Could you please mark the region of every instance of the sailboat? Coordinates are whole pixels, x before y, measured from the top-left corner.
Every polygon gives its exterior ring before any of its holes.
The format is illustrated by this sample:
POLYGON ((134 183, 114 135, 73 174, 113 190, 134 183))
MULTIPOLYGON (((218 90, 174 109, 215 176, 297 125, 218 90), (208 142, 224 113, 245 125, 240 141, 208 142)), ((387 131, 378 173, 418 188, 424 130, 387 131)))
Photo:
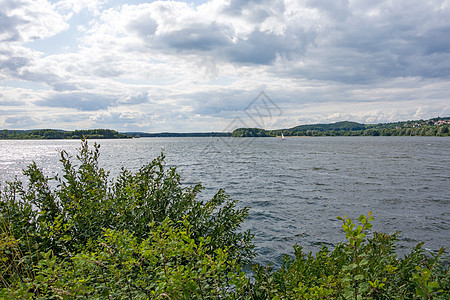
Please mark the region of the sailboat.
POLYGON ((285 138, 282 132, 281 135, 281 139, 284 140, 285 140, 285 138))

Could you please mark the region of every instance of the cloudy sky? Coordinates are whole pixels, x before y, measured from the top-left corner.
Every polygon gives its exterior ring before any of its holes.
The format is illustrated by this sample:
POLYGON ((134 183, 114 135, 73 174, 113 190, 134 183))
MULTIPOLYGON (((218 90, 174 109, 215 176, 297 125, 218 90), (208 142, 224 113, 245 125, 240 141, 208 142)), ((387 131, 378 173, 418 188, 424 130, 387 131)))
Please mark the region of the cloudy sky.
MULTIPOLYGON (((262 90, 276 109, 265 113, 264 127, 271 129, 291 127, 301 124, 348 120, 371 123, 450 116, 450 0, 252 0, 166 1, 112 0, 0 0, 0 128, 15 129, 52 128, 69 130, 87 128, 107 128, 123 131, 159 132, 164 131, 190 132, 221 131, 240 125, 236 120, 252 126, 252 118, 245 111, 262 90)), ((262 106, 266 102, 258 100, 252 104, 262 106)))

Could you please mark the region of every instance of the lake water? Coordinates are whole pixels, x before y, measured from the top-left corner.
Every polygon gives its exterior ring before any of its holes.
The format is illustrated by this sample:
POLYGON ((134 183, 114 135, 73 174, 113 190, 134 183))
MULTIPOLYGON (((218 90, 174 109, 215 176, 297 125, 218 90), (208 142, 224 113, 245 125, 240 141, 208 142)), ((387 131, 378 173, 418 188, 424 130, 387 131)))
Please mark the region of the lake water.
MULTIPOLYGON (((200 198, 210 198, 219 188, 223 188, 234 199, 240 200, 240 205, 251 206, 250 215, 242 228, 251 230, 255 235, 259 263, 270 263, 278 267, 283 254, 292 253, 292 247, 296 242, 308 251, 317 251, 321 245, 332 246, 345 239, 338 216, 348 215, 356 220, 361 215, 373 210, 375 230, 390 233, 398 230, 402 231, 398 252, 405 253, 420 241, 424 241, 427 249, 436 250, 443 246, 449 249, 450 245, 450 138, 426 137, 292 137, 285 140, 274 138, 146 138, 127 140, 97 140, 101 147, 101 165, 115 176, 122 166, 134 170, 154 159, 164 147, 167 165, 177 167, 184 184, 190 185, 200 182, 206 187, 200 198)), ((0 182, 21 175, 21 169, 34 160, 50 176, 60 171, 58 150, 64 149, 75 155, 81 141, 63 140, 0 141, 0 182)))

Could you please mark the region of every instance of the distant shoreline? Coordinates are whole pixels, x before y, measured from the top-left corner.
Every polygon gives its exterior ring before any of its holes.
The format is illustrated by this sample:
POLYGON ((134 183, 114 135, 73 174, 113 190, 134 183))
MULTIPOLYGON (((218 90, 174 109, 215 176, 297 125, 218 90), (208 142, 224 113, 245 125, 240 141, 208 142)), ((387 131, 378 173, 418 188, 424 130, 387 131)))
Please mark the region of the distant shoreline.
POLYGON ((159 133, 131 132, 118 132, 113 130, 107 129, 80 130, 70 131, 66 131, 54 129, 44 129, 22 130, 11 130, 5 129, 0 132, 0 140, 56 140, 79 139, 85 138, 86 139, 122 139, 141 138, 164 137, 232 137, 232 132, 216 132, 182 133, 163 132, 159 133))
POLYGON ((123 139, 132 138, 132 136, 126 134, 120 133, 114 130, 106 129, 99 129, 81 130, 67 131, 52 129, 45 129, 23 130, 11 130, 5 129, 0 131, 0 140, 51 140, 74 139, 123 139))
MULTIPOLYGON (((85 139, 99 139, 103 140, 124 139, 137 139, 141 138, 145 139, 158 138, 224 138, 255 138, 255 136, 243 136, 233 137, 230 132, 228 135, 220 136, 189 135, 161 135, 155 134, 155 136, 134 137, 118 138, 96 137, 85 137, 85 139)), ((321 135, 313 136, 299 135, 294 136, 286 136, 285 139, 300 138, 316 138, 331 137, 335 138, 344 137, 374 137, 370 135, 321 135)), ((13 140, 63 140, 71 140, 82 139, 81 137, 79 138, 0 138, 0 141, 13 140)), ((434 137, 450 137, 450 135, 441 136, 439 135, 423 135, 425 136, 417 135, 391 135, 389 136, 385 135, 378 135, 377 137, 434 137)), ((265 136, 261 137, 256 138, 262 138, 281 139, 281 136, 265 136)))
POLYGON ((180 133, 168 132, 156 133, 134 132, 124 132, 124 134, 130 135, 133 137, 166 137, 230 137, 232 136, 232 132, 202 132, 180 133))
POLYGON ((321 124, 301 125, 287 129, 268 130, 259 128, 240 128, 236 129, 232 132, 192 132, 188 133, 166 132, 155 133, 139 132, 120 132, 109 129, 93 129, 68 131, 53 129, 11 130, 5 129, 0 131, 0 140, 59 139, 114 139, 156 137, 282 137, 280 136, 291 137, 295 136, 302 137, 331 136, 450 136, 450 117, 438 117, 427 120, 402 121, 390 123, 368 124, 364 124, 348 121, 344 121, 327 124, 321 124))

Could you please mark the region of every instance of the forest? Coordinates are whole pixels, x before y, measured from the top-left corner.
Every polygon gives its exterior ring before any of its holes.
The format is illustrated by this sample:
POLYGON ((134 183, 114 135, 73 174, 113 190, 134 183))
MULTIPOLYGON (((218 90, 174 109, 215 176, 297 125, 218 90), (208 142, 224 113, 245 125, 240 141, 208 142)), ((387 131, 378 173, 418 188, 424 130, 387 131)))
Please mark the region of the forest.
POLYGON ((267 130, 259 128, 239 128, 233 131, 232 137, 272 137, 284 135, 285 136, 450 136, 450 117, 444 118, 439 117, 434 119, 409 121, 390 123, 368 124, 363 124, 355 122, 345 121, 328 124, 301 125, 288 129, 267 130))
POLYGON ((231 132, 201 132, 183 133, 165 132, 157 133, 135 132, 125 132, 124 134, 130 135, 134 137, 224 137, 231 136, 231 132))
POLYGON ((90 139, 111 139, 126 138, 130 138, 133 136, 126 134, 120 133, 116 131, 107 129, 99 129, 81 130, 67 131, 51 129, 20 130, 9 130, 5 129, 0 132, 0 139, 78 139, 78 140, 83 138, 90 139))

